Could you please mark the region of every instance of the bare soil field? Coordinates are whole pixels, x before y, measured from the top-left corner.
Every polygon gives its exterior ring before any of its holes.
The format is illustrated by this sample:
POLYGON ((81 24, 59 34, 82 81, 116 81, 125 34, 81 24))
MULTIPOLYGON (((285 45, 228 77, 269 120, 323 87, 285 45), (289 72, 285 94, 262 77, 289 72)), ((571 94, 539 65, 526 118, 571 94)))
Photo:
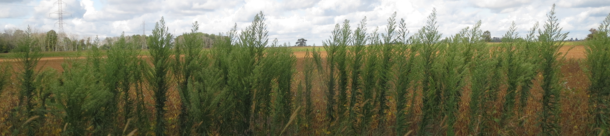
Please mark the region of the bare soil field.
MULTIPOLYGON (((585 54, 585 50, 584 46, 564 46, 558 51, 563 54, 567 53, 566 58, 567 59, 581 59, 586 57, 585 54)), ((44 57, 46 58, 41 58, 38 68, 47 67, 53 68, 59 71, 63 71, 61 64, 65 62, 66 57, 44 57)), ((293 54, 300 60, 304 58, 307 52, 303 51, 298 51, 293 54)), ((0 59, 0 63, 3 62, 8 62, 13 64, 14 65, 16 60, 14 59, 0 59)), ((320 56, 324 58, 326 57, 326 52, 321 52, 320 56)), ((82 59, 85 57, 80 57, 78 58, 82 59)), ((148 56, 142 56, 145 58, 148 56)))

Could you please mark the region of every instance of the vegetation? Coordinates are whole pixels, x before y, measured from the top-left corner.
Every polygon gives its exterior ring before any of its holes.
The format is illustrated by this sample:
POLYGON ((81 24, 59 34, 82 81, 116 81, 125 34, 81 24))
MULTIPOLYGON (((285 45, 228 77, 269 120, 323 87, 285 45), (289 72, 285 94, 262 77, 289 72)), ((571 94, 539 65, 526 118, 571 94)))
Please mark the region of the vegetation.
POLYGON ((595 134, 601 135, 609 132, 610 126, 608 123, 608 105, 609 107, 608 99, 610 95, 606 90, 610 90, 610 79, 608 79, 606 75, 610 74, 610 46, 608 46, 610 43, 610 13, 601 24, 596 32, 587 42, 586 53, 587 57, 585 61, 587 65, 586 66, 587 75, 590 83, 588 91, 590 96, 590 106, 593 107, 591 111, 592 112, 594 121, 591 125, 591 127, 595 128, 595 134))
MULTIPOLYGON (((23 113, 25 118, 30 119, 36 116, 42 114, 37 114, 38 108, 37 106, 40 99, 45 100, 39 96, 46 97, 46 95, 36 95, 42 93, 36 91, 45 91, 37 87, 36 80, 38 73, 35 68, 38 64, 41 57, 39 49, 34 47, 38 41, 31 36, 31 30, 25 31, 25 38, 18 42, 17 47, 13 50, 19 62, 23 62, 17 67, 21 70, 18 72, 19 87, 19 105, 14 112, 18 112, 23 113)), ((32 131, 37 123, 31 123, 25 126, 27 134, 32 136, 35 135, 32 131)), ((40 108, 44 110, 46 105, 39 105, 43 108, 40 108)))
POLYGON ((502 43, 488 44, 489 33, 481 29, 481 20, 442 40, 435 9, 429 16, 425 26, 411 34, 407 27, 407 19, 398 19, 394 13, 387 21, 387 27, 368 32, 366 16, 353 29, 348 19, 336 25, 329 38, 323 42, 323 47, 306 47, 290 48, 276 40, 269 41, 266 18, 262 12, 257 14, 250 25, 240 31, 235 27, 226 33, 207 39, 199 30, 199 24, 195 21, 190 32, 174 37, 169 31, 162 17, 150 36, 122 36, 101 41, 66 39, 53 41, 53 31, 46 34, 47 39, 35 38, 30 31, 23 31, 21 40, 15 44, 11 54, 15 60, 3 62, 0 68, 0 93, 4 100, 0 106, 0 135, 38 135, 45 134, 68 135, 307 135, 576 135, 603 135, 609 132, 608 103, 610 52, 610 14, 602 23, 593 36, 585 42, 586 58, 581 60, 566 60, 559 50, 563 47, 566 33, 562 33, 553 7, 547 15, 548 19, 540 29, 537 24, 523 37, 519 37, 514 22, 503 37, 502 43), (61 69, 41 69, 42 57, 53 55, 42 50, 71 50, 61 69), (304 58, 298 58, 294 51, 305 51, 304 58))

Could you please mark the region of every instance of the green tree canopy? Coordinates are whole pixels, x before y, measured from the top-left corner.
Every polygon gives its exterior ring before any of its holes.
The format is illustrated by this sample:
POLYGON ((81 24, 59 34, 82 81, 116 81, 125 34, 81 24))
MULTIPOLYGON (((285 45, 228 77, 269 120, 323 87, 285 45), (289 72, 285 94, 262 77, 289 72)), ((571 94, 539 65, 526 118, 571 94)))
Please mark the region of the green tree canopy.
POLYGON ((45 45, 45 51, 56 51, 56 47, 58 38, 57 37, 57 33, 53 30, 49 30, 51 31, 48 31, 46 35, 45 40, 44 47, 45 45))
POLYGON ((488 30, 484 32, 482 36, 485 42, 491 42, 491 35, 489 31, 488 30))

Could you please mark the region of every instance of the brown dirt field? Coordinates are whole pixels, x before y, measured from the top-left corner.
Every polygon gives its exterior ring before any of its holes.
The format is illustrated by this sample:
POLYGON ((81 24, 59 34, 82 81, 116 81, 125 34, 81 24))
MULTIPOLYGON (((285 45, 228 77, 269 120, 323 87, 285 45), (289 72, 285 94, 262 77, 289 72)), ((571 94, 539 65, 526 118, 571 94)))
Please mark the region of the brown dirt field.
MULTIPOLYGON (((581 59, 586 57, 585 54, 585 47, 583 46, 564 46, 558 51, 562 53, 562 54, 567 52, 566 58, 569 59, 581 59)), ((46 58, 41 58, 38 68, 47 67, 53 68, 59 71, 63 71, 61 64, 65 62, 65 58, 63 57, 44 57, 46 58)), ((294 54, 299 60, 305 57, 306 53, 306 52, 302 51, 298 51, 300 52, 294 52, 294 54)), ((13 64, 11 65, 15 65, 15 60, 13 59, 0 59, 0 62, 9 62, 13 64)), ((326 56, 326 52, 321 52, 320 56, 323 58, 327 57, 326 56)), ((78 58, 82 59, 85 57, 80 57, 78 58)), ((144 56, 142 57, 146 58, 148 57, 144 56)))
POLYGON ((586 57, 585 52, 585 47, 581 45, 582 46, 565 46, 561 48, 560 48, 559 52, 561 52, 563 54, 567 52, 566 58, 569 59, 582 59, 586 57))

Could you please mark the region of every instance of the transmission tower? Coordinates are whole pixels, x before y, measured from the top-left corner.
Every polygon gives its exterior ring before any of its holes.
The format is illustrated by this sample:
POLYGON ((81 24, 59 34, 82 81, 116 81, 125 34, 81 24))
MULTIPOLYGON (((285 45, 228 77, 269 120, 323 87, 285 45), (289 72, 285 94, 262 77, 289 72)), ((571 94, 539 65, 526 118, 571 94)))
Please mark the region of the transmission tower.
POLYGON ((59 0, 57 1, 58 5, 58 31, 60 31, 60 33, 64 33, 63 24, 63 11, 62 4, 63 6, 62 0, 59 0))
POLYGON ((48 14, 49 18, 50 18, 54 17, 51 15, 57 14, 57 19, 58 19, 56 23, 57 26, 55 27, 57 28, 56 31, 58 40, 61 41, 57 44, 66 44, 61 42, 64 41, 59 39, 63 39, 63 37, 67 36, 67 35, 64 30, 63 25, 64 25, 63 18, 64 11, 63 10, 63 4, 62 0, 58 0, 56 1, 57 7, 58 7, 56 12, 53 12, 48 14))
POLYGON ((56 1, 57 7, 57 11, 49 14, 50 17, 53 14, 57 14, 57 23, 56 21, 57 27, 57 31, 55 31, 59 34, 61 33, 65 33, 64 31, 63 24, 64 26, 63 19, 63 15, 64 13, 63 8, 63 4, 62 0, 58 0, 56 1))

